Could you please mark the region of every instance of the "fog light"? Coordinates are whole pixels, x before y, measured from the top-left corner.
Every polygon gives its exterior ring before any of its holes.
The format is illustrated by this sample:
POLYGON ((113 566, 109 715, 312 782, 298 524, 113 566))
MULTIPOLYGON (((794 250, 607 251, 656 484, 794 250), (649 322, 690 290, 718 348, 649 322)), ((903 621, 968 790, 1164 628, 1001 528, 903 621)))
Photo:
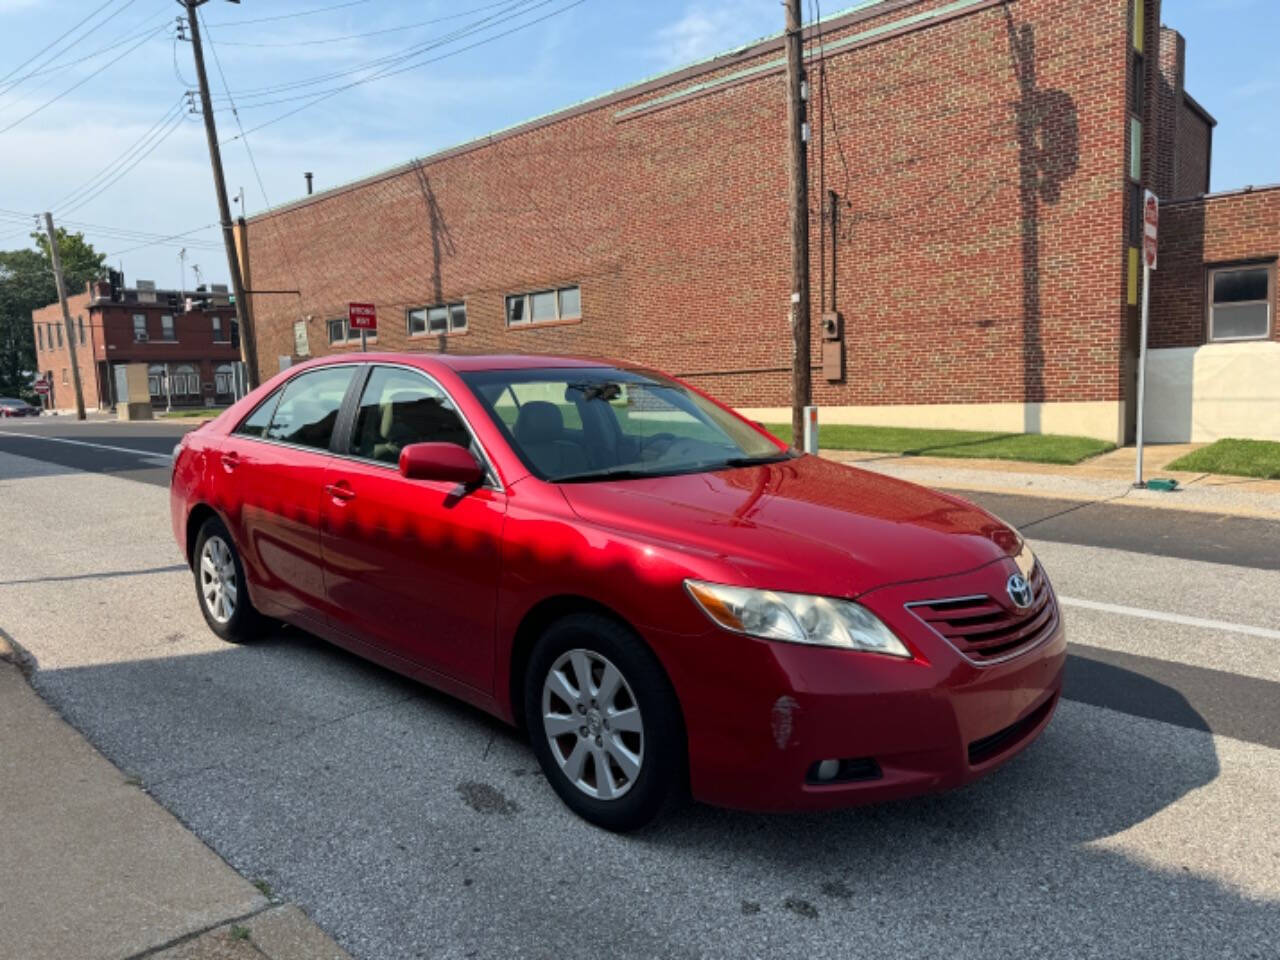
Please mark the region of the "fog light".
POLYGON ((836 759, 828 759, 822 761, 817 765, 816 772, 816 779, 820 781, 829 781, 834 779, 838 774, 840 767, 840 761, 836 759))

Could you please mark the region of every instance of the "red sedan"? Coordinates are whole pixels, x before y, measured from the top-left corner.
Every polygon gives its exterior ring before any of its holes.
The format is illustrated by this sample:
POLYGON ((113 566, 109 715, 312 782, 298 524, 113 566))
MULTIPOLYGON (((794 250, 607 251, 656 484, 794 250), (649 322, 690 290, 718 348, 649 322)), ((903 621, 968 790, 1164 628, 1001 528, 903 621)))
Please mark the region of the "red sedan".
POLYGON ((797 452, 695 389, 649 369, 566 358, 360 354, 310 362, 285 371, 183 441, 176 453, 171 490, 173 532, 194 574, 199 603, 211 630, 231 642, 249 640, 273 619, 289 622, 524 727, 550 784, 573 811, 609 829, 638 828, 683 790, 708 803, 758 810, 829 808, 953 787, 987 774, 1029 744, 1046 726, 1059 698, 1065 654, 1062 620, 1048 579, 1017 532, 963 500, 797 452))

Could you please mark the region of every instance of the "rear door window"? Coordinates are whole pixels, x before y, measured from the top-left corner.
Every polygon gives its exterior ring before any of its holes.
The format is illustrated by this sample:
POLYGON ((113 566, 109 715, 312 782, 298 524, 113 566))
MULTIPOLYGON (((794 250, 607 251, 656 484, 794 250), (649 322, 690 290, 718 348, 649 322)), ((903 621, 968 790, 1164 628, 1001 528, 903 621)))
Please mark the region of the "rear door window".
POLYGON ((264 438, 318 449, 328 449, 343 400, 357 368, 352 364, 319 369, 299 375, 288 383, 270 421, 264 438))
POLYGON ((241 435, 262 438, 265 434, 266 430, 270 423, 271 417, 280 398, 281 390, 276 390, 264 401, 246 418, 236 428, 235 433, 241 435))

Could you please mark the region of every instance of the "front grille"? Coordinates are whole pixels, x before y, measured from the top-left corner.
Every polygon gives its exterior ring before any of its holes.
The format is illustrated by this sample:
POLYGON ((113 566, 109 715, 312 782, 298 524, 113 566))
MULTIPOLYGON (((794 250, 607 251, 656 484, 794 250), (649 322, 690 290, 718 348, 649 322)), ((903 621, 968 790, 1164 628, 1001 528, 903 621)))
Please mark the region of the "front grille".
POLYGON ((953 598, 908 604, 909 609, 953 645, 960 653, 973 662, 983 664, 1007 659, 1037 644, 1051 633, 1057 622, 1057 613, 1047 579, 1037 562, 1033 568, 1030 578, 1034 599, 1030 609, 1020 610, 986 595, 953 598))

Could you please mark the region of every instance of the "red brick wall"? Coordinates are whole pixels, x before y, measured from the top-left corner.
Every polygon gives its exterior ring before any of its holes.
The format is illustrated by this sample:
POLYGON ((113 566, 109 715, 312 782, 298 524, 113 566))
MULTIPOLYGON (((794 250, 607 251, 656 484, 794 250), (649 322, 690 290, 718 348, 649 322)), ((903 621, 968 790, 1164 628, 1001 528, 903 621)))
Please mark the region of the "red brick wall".
POLYGON ((1199 112, 1190 107, 1184 100, 1179 117, 1175 167, 1176 175, 1172 196, 1178 198, 1194 197, 1208 192, 1210 184, 1210 172, 1212 127, 1199 112))
MULTIPOLYGON (((1246 193, 1235 193, 1164 205, 1161 210, 1159 264, 1153 277, 1149 342, 1153 348, 1198 346, 1206 341, 1207 317, 1207 267, 1250 261, 1275 261, 1280 252, 1280 186, 1246 193)), ((1274 319, 1280 302, 1276 302, 1276 286, 1273 267, 1272 336, 1280 340, 1280 330, 1274 319)))
MULTIPOLYGON (((38 371, 43 375, 52 374, 51 406, 57 409, 75 410, 74 385, 71 372, 70 348, 64 334, 61 347, 57 346, 57 330, 65 326, 60 304, 56 302, 32 312, 38 371), (44 349, 41 349, 40 328, 44 331, 44 349)), ((68 307, 76 333, 77 358, 86 408, 95 410, 100 404, 99 390, 95 369, 95 362, 101 347, 100 337, 96 337, 87 293, 68 297, 68 307), (79 341, 80 320, 84 326, 84 344, 79 341)))
MULTIPOLYGON (((617 111, 781 56, 775 43, 690 77, 314 198, 249 222, 248 243, 255 287, 302 290, 302 298, 254 297, 262 373, 274 373, 278 356, 293 353, 293 322, 306 316, 312 354, 329 353, 325 320, 345 314, 349 299, 379 304, 379 348, 612 355, 672 369, 738 405, 780 405, 789 402, 790 333, 783 75, 777 71, 621 119, 617 111), (506 329, 503 295, 579 282, 584 320, 558 327, 506 329), (465 335, 410 340, 405 333, 405 308, 465 299, 471 327, 465 335)), ((831 55, 826 66, 826 151, 811 150, 814 354, 819 352, 819 169, 839 196, 836 230, 836 303, 846 320, 847 379, 828 385, 815 361, 815 398, 824 404, 1111 400, 1121 397, 1125 282, 1124 201, 1128 5, 1110 0, 1014 0, 831 55)), ((824 37, 827 44, 944 5, 893 1, 824 37)), ((819 130, 819 70, 811 64, 811 124, 819 130)))

